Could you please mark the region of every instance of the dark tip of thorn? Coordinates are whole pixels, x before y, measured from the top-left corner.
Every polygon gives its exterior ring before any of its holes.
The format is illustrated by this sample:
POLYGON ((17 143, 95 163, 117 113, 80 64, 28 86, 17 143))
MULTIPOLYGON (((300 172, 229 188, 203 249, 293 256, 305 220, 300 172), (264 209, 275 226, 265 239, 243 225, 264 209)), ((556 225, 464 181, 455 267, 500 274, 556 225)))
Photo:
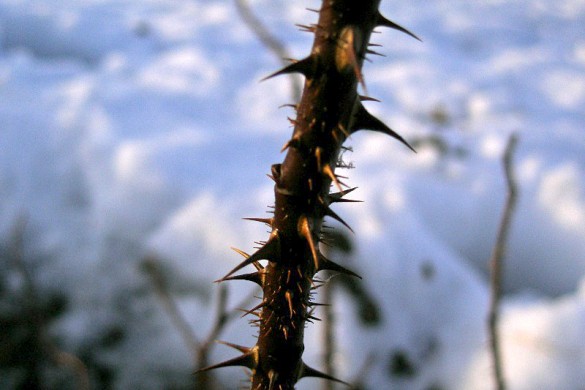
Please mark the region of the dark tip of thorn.
POLYGON ((258 222, 266 224, 270 226, 272 225, 273 218, 262 218, 244 217, 246 218, 242 218, 242 219, 250 221, 258 222))
POLYGON ((254 349, 250 349, 248 352, 235 358, 226 361, 210 366, 195 371, 195 374, 219 368, 226 367, 240 366, 248 368, 252 370, 256 367, 257 363, 254 349))
POLYGON ((231 281, 240 280, 249 281, 255 283, 260 286, 262 286, 262 280, 261 276, 258 271, 253 273, 251 273, 239 275, 234 275, 226 277, 223 278, 215 281, 215 283, 220 283, 226 281, 231 281))
POLYGON ((370 101, 379 102, 381 101, 377 99, 372 97, 361 95, 359 95, 360 101, 370 101))
POLYGON ((329 202, 338 202, 342 201, 342 198, 346 195, 357 189, 359 187, 354 187, 338 192, 329 194, 329 202))
POLYGON ((355 233, 351 227, 336 213, 330 208, 328 206, 325 210, 325 215, 330 217, 334 219, 343 225, 353 233, 355 234, 355 233))
POLYGON ((321 254, 319 259, 319 263, 317 269, 317 271, 327 270, 336 272, 348 275, 358 277, 356 278, 362 279, 362 277, 356 273, 330 260, 321 254))
POLYGON ((246 347, 228 342, 219 340, 214 341, 219 344, 225 345, 232 348, 237 350, 245 354, 251 351, 251 348, 246 347))
POLYGON ((387 19, 383 16, 380 14, 378 14, 377 25, 380 26, 388 27, 402 32, 412 37, 421 42, 423 41, 416 35, 405 28, 387 19))
POLYGON ((402 137, 400 135, 390 128, 380 120, 368 112, 363 105, 360 105, 355 115, 355 121, 353 127, 351 131, 352 133, 361 129, 375 131, 383 133, 388 135, 396 139, 402 143, 406 146, 411 150, 416 153, 415 149, 402 137))
POLYGON ((277 71, 260 80, 264 81, 277 76, 286 74, 295 73, 299 73, 304 75, 305 77, 310 78, 314 72, 314 62, 313 57, 309 56, 299 61, 293 63, 277 71))
POLYGON ((305 377, 314 377, 333 381, 351 387, 351 385, 350 384, 339 379, 324 373, 312 368, 303 362, 302 361, 302 365, 301 372, 299 378, 299 379, 305 377))
MULTIPOLYGON (((243 268, 260 260, 278 261, 279 256, 280 246, 278 236, 278 231, 274 230, 271 236, 267 242, 259 249, 255 253, 251 255, 233 269, 219 281, 229 280, 227 279, 236 272, 243 268)), ((239 250, 232 248, 239 253, 242 253, 239 250)))

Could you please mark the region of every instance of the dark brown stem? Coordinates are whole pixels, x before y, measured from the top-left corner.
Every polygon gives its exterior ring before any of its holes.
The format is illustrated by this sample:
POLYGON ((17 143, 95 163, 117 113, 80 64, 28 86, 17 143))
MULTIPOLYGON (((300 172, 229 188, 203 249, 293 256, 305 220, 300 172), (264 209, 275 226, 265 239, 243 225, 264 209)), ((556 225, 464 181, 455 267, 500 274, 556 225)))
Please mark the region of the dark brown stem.
POLYGON ((498 331, 499 307, 501 298, 503 267, 503 260, 505 251, 506 243, 517 198, 518 191, 513 171, 513 158, 515 149, 517 142, 517 137, 513 134, 509 140, 503 158, 503 163, 507 187, 507 196, 505 205, 496 240, 490 260, 491 270, 491 295, 488 319, 490 344, 494 374, 497 390, 504 390, 506 387, 504 378, 499 335, 498 331))
POLYGON ((334 172, 341 146, 345 140, 347 129, 352 129, 359 100, 356 89, 369 36, 375 25, 378 1, 365 2, 327 1, 321 9, 318 25, 314 26, 315 40, 311 56, 299 62, 299 69, 307 78, 295 123, 295 127, 288 152, 282 164, 274 168, 275 190, 275 213, 272 225, 273 239, 279 247, 264 272, 264 301, 266 305, 260 313, 260 329, 257 346, 257 365, 253 371, 252 389, 292 389, 299 378, 306 374, 307 369, 301 359, 304 349, 303 339, 313 275, 324 266, 318 246, 322 222, 329 204, 329 190, 332 180, 340 186, 334 172))
POLYGON ((306 79, 301 100, 295 107, 297 111, 292 138, 284 145, 287 152, 283 162, 272 166, 275 198, 274 215, 271 219, 254 218, 271 226, 270 236, 261 247, 225 276, 222 281, 240 279, 252 281, 260 285, 263 291, 262 302, 249 312, 258 317, 259 334, 256 345, 249 348, 231 345, 243 353, 240 357, 206 368, 210 369, 229 366, 246 366, 252 371, 252 390, 276 389, 283 390, 293 389, 299 379, 310 376, 340 381, 307 366, 302 360, 304 348, 304 328, 311 319, 311 296, 316 287, 314 277, 317 272, 326 270, 356 275, 326 258, 320 251, 321 230, 324 217, 328 216, 345 224, 329 206, 333 203, 343 201, 343 196, 351 190, 344 190, 345 185, 335 173, 343 143, 350 134, 362 129, 366 129, 382 132, 396 138, 410 147, 401 137, 368 112, 360 102, 368 98, 358 95, 357 86, 364 83, 361 70, 365 55, 373 52, 368 49, 369 37, 376 26, 384 26, 411 33, 381 16, 378 10, 380 0, 323 0, 317 24, 301 27, 313 33, 315 37, 311 54, 302 60, 292 63, 271 76, 300 72, 306 79), (253 263, 258 271, 251 274, 234 275, 237 271, 253 263), (329 193, 332 184, 338 189, 338 193, 329 193), (265 267, 259 264, 259 260, 267 260, 265 267))

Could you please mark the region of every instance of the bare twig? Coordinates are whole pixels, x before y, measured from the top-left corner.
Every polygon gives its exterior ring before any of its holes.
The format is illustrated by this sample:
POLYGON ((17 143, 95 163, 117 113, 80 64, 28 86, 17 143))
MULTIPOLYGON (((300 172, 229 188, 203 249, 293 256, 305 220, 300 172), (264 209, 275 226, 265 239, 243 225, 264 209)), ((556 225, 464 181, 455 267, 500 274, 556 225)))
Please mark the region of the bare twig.
MULTIPOLYGON (((330 305, 333 299, 333 286, 330 279, 330 282, 322 286, 321 297, 326 304, 322 308, 322 313, 323 344, 323 364, 326 374, 335 377, 335 368, 333 360, 335 352, 335 343, 334 332, 335 320, 333 311, 330 305)), ((336 384, 332 381, 322 381, 322 390, 333 390, 336 384)), ((329 272, 324 274, 325 281, 331 276, 329 272)))
POLYGON ((156 295, 161 302, 168 316, 181 335, 185 344, 187 345, 192 355, 193 361, 196 364, 198 356, 198 350, 200 343, 188 322, 180 312, 174 300, 171 296, 169 289, 158 264, 157 260, 150 258, 146 258, 143 263, 143 269, 147 272, 155 291, 156 295))
POLYGON ((497 237, 490 260, 491 270, 491 295, 488 319, 490 344, 492 356, 493 367, 497 390, 504 390, 506 387, 504 378, 499 336, 497 327, 499 316, 499 307, 501 296, 501 289, 503 269, 503 259, 505 251, 506 243, 517 198, 517 186, 513 172, 513 157, 517 141, 517 137, 514 133, 509 140, 503 158, 503 163, 507 185, 507 196, 503 215, 499 227, 497 237))
MULTIPOLYGON (((254 15, 247 1, 245 0, 235 0, 238 11, 246 25, 255 33, 259 40, 277 56, 284 66, 289 65, 286 59, 290 58, 290 57, 284 45, 272 35, 259 19, 254 15)), ((290 79, 293 102, 297 102, 300 98, 301 94, 301 86, 299 81, 295 77, 291 75, 290 79)))
MULTIPOLYGON (((199 340, 195 333, 186 319, 182 314, 179 309, 169 290, 169 287, 163 276, 156 259, 148 258, 143 262, 144 269, 147 273, 155 290, 155 293, 162 303, 165 311, 189 348, 196 371, 208 365, 210 351, 214 343, 230 320, 234 318, 238 313, 237 309, 227 310, 228 291, 225 285, 220 286, 216 312, 215 321, 206 338, 199 340)), ((210 372, 201 372, 195 378, 195 388, 208 389, 215 388, 210 372)), ((243 307, 247 306, 253 297, 252 293, 241 301, 236 307, 243 307)))

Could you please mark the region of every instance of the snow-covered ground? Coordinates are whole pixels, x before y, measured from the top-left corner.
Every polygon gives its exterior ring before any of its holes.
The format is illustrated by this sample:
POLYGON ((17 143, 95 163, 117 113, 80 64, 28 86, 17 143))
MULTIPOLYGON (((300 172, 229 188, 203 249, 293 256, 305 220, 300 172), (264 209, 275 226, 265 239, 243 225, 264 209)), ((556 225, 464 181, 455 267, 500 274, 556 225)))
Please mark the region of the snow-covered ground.
MULTIPOLYGON (((2 257, 2 302, 9 301, 26 283, 7 259, 21 230, 23 257, 39 294, 65 296, 67 309, 50 323, 50 336, 60 348, 80 356, 91 369, 106 370, 115 389, 184 387, 194 366, 189 350, 161 304, 145 271, 144 258, 156 260, 179 307, 200 340, 211 328, 217 280, 239 261, 230 245, 248 251, 267 236, 265 228, 240 218, 264 215, 272 200, 272 183, 264 174, 284 157, 278 152, 291 131, 283 104, 290 103, 290 82, 286 78, 257 82, 280 65, 241 21, 231 0, 0 0, 0 242, 2 257)), ((373 388, 420 389, 493 389, 486 333, 486 316, 489 294, 487 266, 506 194, 500 158, 511 133, 518 132, 520 138, 514 166, 521 192, 505 262, 505 296, 501 326, 505 375, 511 390, 554 389, 579 390, 585 387, 585 0, 382 1, 382 13, 421 36, 423 44, 395 31, 384 30, 372 37, 387 57, 377 58, 364 69, 369 94, 382 100, 367 107, 418 147, 417 155, 382 135, 365 133, 353 136, 345 160, 355 163, 348 183, 359 187, 354 196, 366 203, 338 206, 336 210, 355 228, 354 251, 347 263, 364 276, 364 287, 381 308, 381 324, 364 328, 356 318, 354 297, 339 289, 334 303, 339 327, 339 371, 344 379, 356 379, 369 356, 375 357, 361 374, 373 388)), ((293 25, 312 23, 317 16, 304 8, 319 8, 319 1, 255 0, 252 6, 297 59, 310 51, 311 37, 293 25)), ((229 324, 221 339, 251 345, 254 332, 243 319, 229 324)), ((308 328, 306 360, 319 367, 320 338, 318 325, 308 328)), ((226 388, 235 388, 245 376, 235 368, 216 372, 226 388)), ((229 284, 232 307, 252 289, 244 283, 229 284)), ((235 354, 220 345, 212 354, 212 362, 235 354)), ((16 382, 13 372, 2 376, 0 388, 16 382)), ((300 388, 315 388, 317 381, 302 380, 300 388)))

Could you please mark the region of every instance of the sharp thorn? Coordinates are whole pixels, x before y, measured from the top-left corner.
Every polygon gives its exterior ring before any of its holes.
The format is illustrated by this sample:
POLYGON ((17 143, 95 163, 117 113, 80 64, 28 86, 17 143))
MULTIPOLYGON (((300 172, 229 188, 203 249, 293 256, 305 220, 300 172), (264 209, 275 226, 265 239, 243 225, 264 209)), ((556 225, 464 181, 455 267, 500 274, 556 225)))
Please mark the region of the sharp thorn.
POLYGON ((357 189, 359 187, 353 187, 336 193, 332 193, 328 195, 329 201, 331 203, 338 202, 342 201, 342 198, 346 195, 357 189))
POLYGON ((383 54, 375 51, 373 50, 367 49, 366 52, 368 54, 375 55, 383 57, 385 57, 387 56, 383 54))
POLYGON ((244 314, 241 316, 242 318, 248 315, 252 314, 258 310, 266 306, 268 304, 264 301, 262 301, 262 302, 251 309, 247 310, 243 310, 244 314))
POLYGON ((285 299, 287 300, 289 311, 289 318, 292 318, 295 312, 293 307, 294 307, 292 299, 293 295, 292 291, 288 290, 285 293, 285 299))
POLYGON ((352 386, 348 383, 329 375, 312 368, 303 362, 302 361, 302 366, 300 371, 299 378, 310 377, 322 378, 323 379, 329 380, 343 384, 350 387, 352 386))
POLYGON ((292 138, 285 143, 281 150, 281 152, 285 152, 284 151, 291 147, 300 148, 301 144, 300 137, 297 136, 293 136, 292 138))
POLYGON ((256 347, 251 349, 247 352, 237 357, 220 363, 197 370, 195 374, 219 368, 226 367, 240 366, 248 368, 252 370, 256 367, 257 363, 257 353, 256 347))
MULTIPOLYGON (((279 257, 280 247, 278 235, 278 231, 276 228, 271 235, 268 241, 259 249, 253 254, 249 256, 241 263, 233 269, 218 282, 220 282, 225 280, 233 274, 246 266, 254 263, 260 260, 278 261, 279 257)), ((235 248, 231 248, 237 252, 241 254, 245 253, 235 248)))
POLYGON ((219 344, 225 345, 229 347, 233 348, 245 354, 246 353, 250 352, 252 348, 246 347, 228 342, 219 340, 214 341, 219 344))
POLYGON ((334 173, 333 170, 329 164, 326 164, 322 166, 322 172, 331 179, 332 183, 333 181, 340 191, 343 191, 342 184, 334 173))
POLYGON ((251 273, 239 275, 234 275, 227 277, 225 277, 219 280, 215 281, 217 283, 225 281, 242 280, 253 282, 257 284, 261 287, 262 287, 262 279, 263 279, 259 272, 253 272, 255 273, 251 273))
POLYGON ((303 74, 306 78, 311 78, 314 72, 314 60, 312 56, 310 56, 298 61, 293 63, 270 75, 266 77, 261 80, 262 81, 281 75, 293 73, 298 73, 303 74))
POLYGON ((405 28, 387 19, 383 16, 380 14, 378 14, 377 19, 376 25, 381 26, 388 27, 402 32, 416 39, 417 40, 422 42, 422 40, 417 36, 416 35, 405 28))
POLYGON ((362 129, 376 131, 386 134, 396 139, 402 143, 414 152, 417 153, 412 146, 398 134, 390 128, 377 118, 372 115, 366 110, 364 106, 360 104, 360 106, 357 111, 355 115, 355 120, 353 125, 352 132, 362 129))
POLYGON ((319 306, 330 307, 331 305, 332 304, 321 303, 311 302, 307 305, 311 306, 315 306, 315 307, 319 306))
POLYGON ((330 217, 334 219, 342 224, 347 228, 353 233, 355 233, 351 227, 336 213, 330 208, 328 206, 325 210, 325 215, 330 217))
POLYGON ((359 83, 361 84, 364 91, 368 91, 367 90, 364 79, 360 67, 354 45, 354 30, 350 29, 347 35, 348 35, 346 39, 348 40, 347 44, 348 50, 345 52, 348 54, 348 58, 354 71, 354 73, 359 83))
POLYGON ((320 253, 319 264, 316 271, 320 271, 327 270, 357 277, 362 280, 362 277, 350 270, 328 259, 320 253))
POLYGON ((272 225, 273 219, 274 218, 257 218, 247 217, 242 219, 246 220, 264 223, 270 226, 272 225))
POLYGON ((315 269, 318 269, 319 260, 319 256, 313 237, 309 224, 308 218, 306 215, 302 215, 300 218, 298 227, 299 233, 302 237, 304 237, 308 244, 314 261, 315 269))
POLYGON ((359 95, 360 101, 370 101, 379 102, 381 101, 377 99, 372 97, 361 95, 359 95))

